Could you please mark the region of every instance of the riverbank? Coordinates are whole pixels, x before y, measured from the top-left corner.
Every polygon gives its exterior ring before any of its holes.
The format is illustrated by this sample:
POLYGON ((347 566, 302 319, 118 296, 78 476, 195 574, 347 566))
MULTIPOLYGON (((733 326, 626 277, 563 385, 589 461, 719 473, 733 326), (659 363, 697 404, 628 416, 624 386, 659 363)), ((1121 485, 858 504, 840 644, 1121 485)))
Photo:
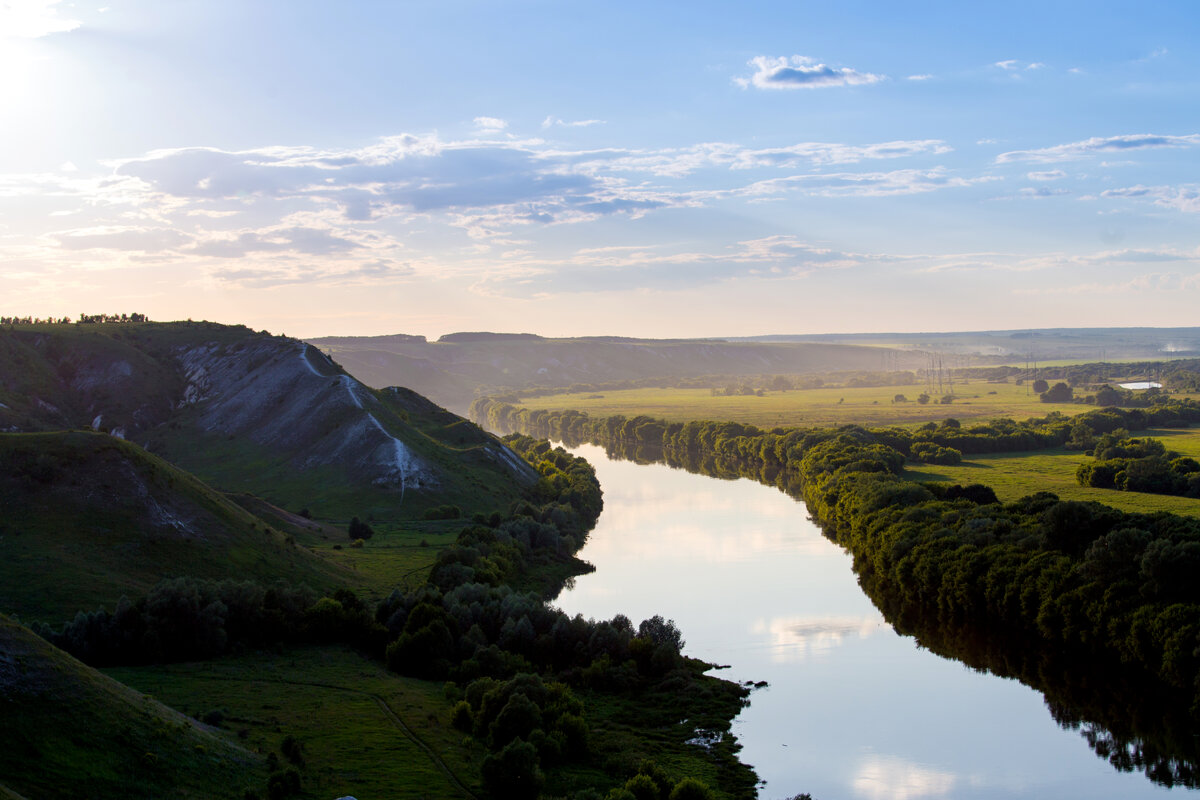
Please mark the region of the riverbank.
MULTIPOLYGON (((1143 707, 1107 723, 1120 730, 1119 740, 1154 744, 1117 760, 1166 785, 1195 785, 1195 742, 1174 734, 1195 727, 1195 642, 1200 614, 1187 581, 1172 578, 1185 562, 1200 535, 1189 521, 1167 515, 1122 514, 1093 503, 1061 502, 1050 494, 1003 506, 982 487, 937 488, 897 477, 905 456, 865 430, 763 432, 725 424, 679 426, 642 418, 632 432, 627 420, 579 418, 569 417, 576 434, 610 446, 631 448, 633 457, 659 458, 710 474, 749 476, 802 496, 828 535, 854 553, 856 569, 884 610, 901 603, 926 624, 963 626, 1008 652, 1067 653, 1071 677, 1086 701, 1117 680, 1142 688, 1143 707), (1131 536, 1128 557, 1111 558, 1131 536), (1122 567, 1132 561, 1142 578, 1122 567), (1175 708, 1163 719, 1158 709, 1175 708)), ((565 419, 539 414, 535 433, 562 435, 565 419)), ((1055 680, 1040 680, 1036 670, 1009 671, 1043 691, 1055 680)), ((974 433, 982 445, 987 435, 974 433)))

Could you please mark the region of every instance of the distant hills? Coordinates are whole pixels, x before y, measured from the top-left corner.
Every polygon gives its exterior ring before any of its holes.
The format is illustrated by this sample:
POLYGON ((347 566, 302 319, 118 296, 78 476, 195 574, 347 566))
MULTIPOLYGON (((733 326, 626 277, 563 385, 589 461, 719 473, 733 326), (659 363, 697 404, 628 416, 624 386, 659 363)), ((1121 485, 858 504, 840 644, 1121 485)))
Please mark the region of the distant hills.
POLYGON ((367 337, 318 337, 307 341, 338 360, 351 373, 370 386, 404 385, 461 414, 477 395, 622 381, 784 374, 822 374, 832 372, 915 370, 928 366, 930 354, 960 357, 946 367, 1074 359, 1086 361, 1151 360, 1200 355, 1200 328, 1109 328, 1087 329, 1048 328, 974 332, 780 335, 702 339, 640 339, 615 336, 548 338, 528 333, 465 332, 448 334, 432 342, 421 336, 401 334, 367 337))
POLYGON ((1200 352, 1200 328, 1109 327, 1105 328, 1054 328, 961 332, 778 335, 732 338, 728 341, 786 343, 828 343, 882 346, 997 359, 1012 362, 1029 358, 1038 361, 1076 359, 1091 361, 1142 360, 1199 356, 1200 352))
POLYGON ((445 335, 434 343, 413 336, 327 337, 308 340, 369 386, 404 385, 459 413, 465 413, 477 393, 535 387, 554 387, 649 378, 814 373, 842 370, 912 369, 924 363, 922 355, 874 346, 814 343, 737 342, 718 340, 665 340, 601 337, 551 339, 529 334, 458 333, 445 335))

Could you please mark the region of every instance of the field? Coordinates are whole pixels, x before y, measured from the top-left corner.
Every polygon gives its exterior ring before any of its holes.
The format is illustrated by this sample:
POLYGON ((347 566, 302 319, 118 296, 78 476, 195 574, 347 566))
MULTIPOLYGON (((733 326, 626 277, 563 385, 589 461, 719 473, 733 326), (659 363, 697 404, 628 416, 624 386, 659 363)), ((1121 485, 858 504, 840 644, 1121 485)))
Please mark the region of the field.
MULTIPOLYGON (((1078 451, 1054 449, 1041 451, 975 456, 954 467, 910 465, 903 477, 919 481, 947 481, 961 484, 980 483, 992 487, 1001 501, 1008 502, 1039 491, 1053 492, 1065 500, 1092 500, 1129 512, 1149 513, 1163 511, 1200 518, 1200 499, 1078 486, 1075 479, 1075 467, 1092 459, 1078 451)), ((1194 457, 1200 457, 1200 429, 1140 432, 1163 440, 1167 448, 1194 457)))
POLYGON ((973 382, 955 385, 955 400, 949 404, 938 403, 939 395, 923 406, 915 400, 928 389, 924 384, 878 387, 827 388, 768 392, 763 396, 714 396, 710 389, 637 389, 569 394, 556 394, 520 400, 520 406, 532 409, 579 410, 594 416, 622 415, 630 417, 642 414, 671 421, 726 420, 752 424, 767 429, 778 426, 821 427, 855 423, 869 426, 892 425, 915 425, 952 417, 964 422, 1006 417, 1018 420, 1043 416, 1054 410, 1069 415, 1092 411, 1096 406, 1081 404, 1043 403, 1027 384, 973 382), (907 401, 893 402, 896 395, 903 395, 907 401))
MULTIPOLYGON (((442 684, 401 677, 385 671, 382 666, 344 648, 304 648, 276 654, 254 654, 199 663, 105 670, 110 676, 181 711, 197 716, 220 714, 220 725, 252 751, 280 754, 284 737, 291 736, 301 744, 304 764, 300 770, 303 796, 317 798, 344 796, 402 798, 471 797, 463 786, 477 789, 484 748, 448 725, 451 704, 443 697, 442 684)), ((280 757, 280 766, 291 766, 285 757, 280 757)))

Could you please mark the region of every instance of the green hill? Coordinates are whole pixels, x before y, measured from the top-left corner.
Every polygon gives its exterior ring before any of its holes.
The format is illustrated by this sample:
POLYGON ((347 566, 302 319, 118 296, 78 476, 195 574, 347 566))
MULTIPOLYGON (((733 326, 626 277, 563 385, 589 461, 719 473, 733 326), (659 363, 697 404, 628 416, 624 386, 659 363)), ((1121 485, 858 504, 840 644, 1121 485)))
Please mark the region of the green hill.
POLYGON ((0 615, 0 706, 3 710, 0 738, 0 797, 23 797, 43 800, 126 797, 219 798, 241 797, 248 788, 261 793, 267 779, 264 760, 195 721, 103 675, 57 649, 8 618, 0 615))
POLYGON ((56 624, 79 610, 114 604, 124 594, 136 599, 165 576, 250 579, 266 585, 278 579, 320 588, 351 583, 345 571, 325 561, 192 476, 135 445, 103 433, 74 431, 25 434, 0 434, 0 506, 6 510, 0 521, 0 610, 56 624))
POLYGON ((0 331, 0 431, 38 431, 84 427, 103 429, 137 442, 223 491, 252 492, 293 511, 305 506, 324 519, 344 519, 367 512, 390 517, 419 518, 426 509, 447 504, 488 512, 505 506, 537 477, 530 468, 492 437, 405 389, 373 390, 360 383, 330 359, 304 343, 235 326, 182 322, 13 326, 0 331))

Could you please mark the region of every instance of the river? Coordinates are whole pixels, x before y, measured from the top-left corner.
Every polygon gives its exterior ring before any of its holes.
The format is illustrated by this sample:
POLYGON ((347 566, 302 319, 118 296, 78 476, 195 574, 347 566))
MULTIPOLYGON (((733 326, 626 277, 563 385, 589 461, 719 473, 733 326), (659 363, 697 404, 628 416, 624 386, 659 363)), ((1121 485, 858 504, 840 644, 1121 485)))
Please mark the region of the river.
POLYGON ((897 634, 859 588, 848 555, 822 535, 801 504, 776 489, 748 480, 721 480, 660 465, 611 460, 599 446, 582 445, 571 450, 594 464, 604 492, 604 511, 579 556, 595 565, 596 572, 577 577, 555 602, 568 613, 603 619, 623 612, 635 623, 656 613, 675 620, 686 638, 685 653, 729 668, 716 673, 733 681, 767 681, 736 721, 734 732, 744 747, 741 756, 765 782, 758 796, 770 800, 808 792, 816 799, 915 800, 919 798, 1139 798, 1185 795, 1152 782, 1139 772, 1120 772, 1093 752, 1079 730, 1062 728, 1054 721, 1041 694, 1016 681, 981 672, 921 648, 913 638, 897 634))

